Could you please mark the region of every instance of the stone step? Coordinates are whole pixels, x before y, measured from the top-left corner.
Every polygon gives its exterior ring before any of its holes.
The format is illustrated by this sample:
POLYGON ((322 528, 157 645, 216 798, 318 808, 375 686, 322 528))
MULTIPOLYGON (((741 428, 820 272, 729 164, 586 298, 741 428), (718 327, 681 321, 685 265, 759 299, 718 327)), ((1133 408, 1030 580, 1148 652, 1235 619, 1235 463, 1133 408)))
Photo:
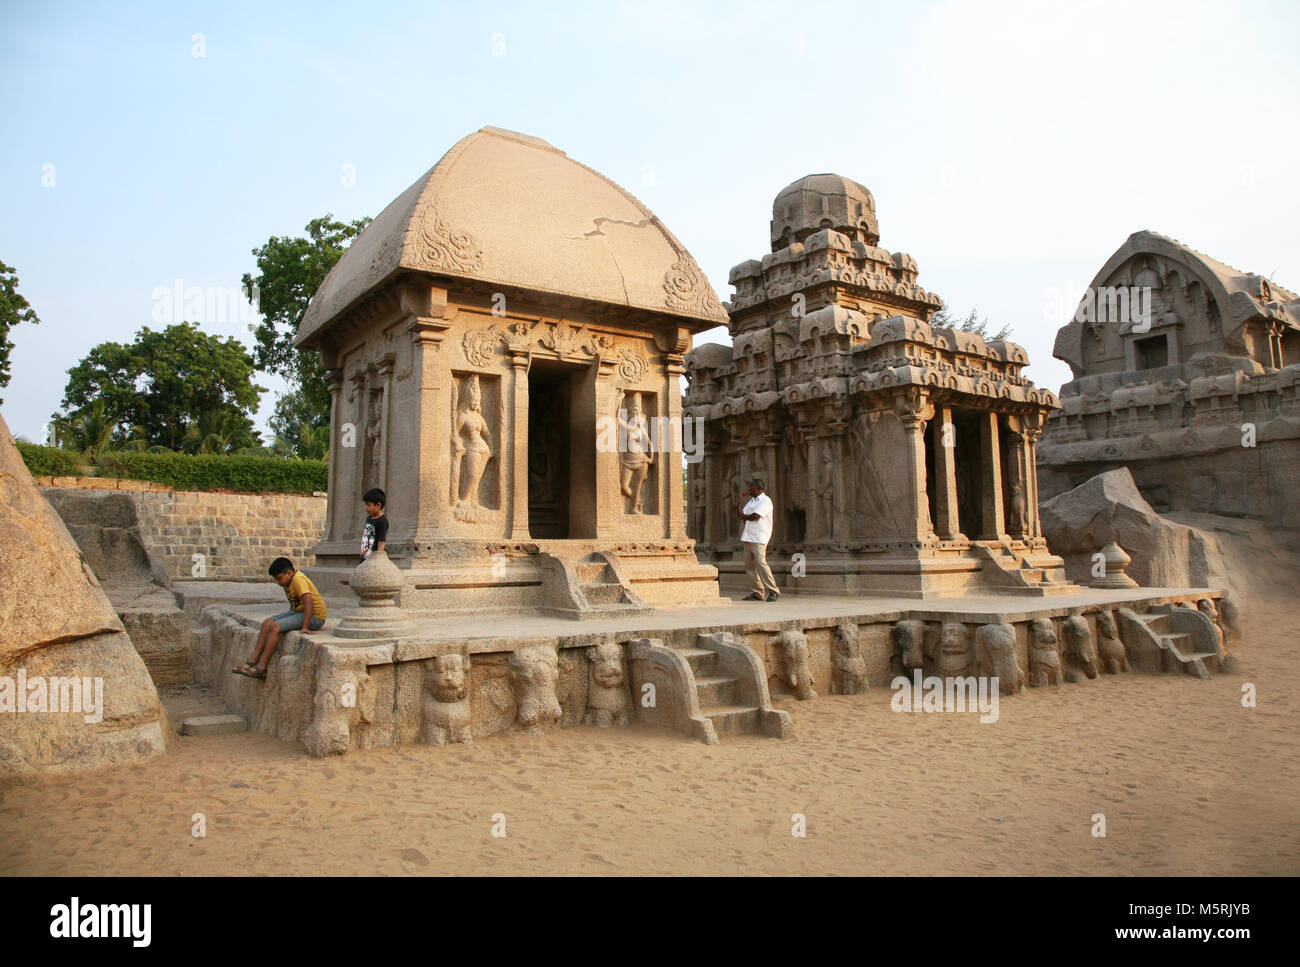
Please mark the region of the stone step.
POLYGON ((1020 572, 1026 581, 1032 584, 1040 584, 1044 583, 1044 573, 1042 569, 1038 568, 1030 568, 1024 567, 1020 572))
POLYGON ((698 699, 701 707, 719 707, 732 705, 735 701, 736 679, 725 677, 703 677, 696 675, 696 682, 698 699))
POLYGON ((623 601, 623 587, 617 583, 594 583, 581 585, 581 589, 588 602, 593 605, 603 605, 616 604, 623 601))
POLYGON ((685 658, 697 680, 702 676, 709 677, 713 675, 717 666, 717 654, 711 650, 692 648, 678 648, 677 651, 685 658))
POLYGON ((606 563, 579 563, 574 567, 580 584, 602 583, 607 567, 606 563))
POLYGON ((210 715, 193 716, 185 719, 182 724, 181 732, 185 735, 210 735, 236 733, 242 733, 247 731, 247 723, 243 717, 233 714, 210 715))
POLYGON ((716 732, 743 733, 751 733, 759 731, 759 712, 757 708, 738 705, 720 705, 701 708, 702 714, 711 720, 716 732))
POLYGON ((1141 621, 1154 633, 1159 636, 1167 624, 1168 614, 1160 612, 1146 612, 1138 616, 1141 621))

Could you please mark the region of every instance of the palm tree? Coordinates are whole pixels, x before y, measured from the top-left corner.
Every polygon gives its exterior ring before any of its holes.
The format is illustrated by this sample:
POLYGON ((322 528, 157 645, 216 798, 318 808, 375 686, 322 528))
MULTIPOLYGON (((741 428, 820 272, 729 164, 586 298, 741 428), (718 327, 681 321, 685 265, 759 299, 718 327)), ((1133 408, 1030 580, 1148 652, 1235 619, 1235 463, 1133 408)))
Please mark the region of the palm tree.
POLYGON ((240 413, 227 409, 210 409, 201 413, 199 419, 188 426, 182 445, 184 452, 206 454, 230 454, 246 448, 257 447, 259 442, 251 431, 249 421, 240 413))
POLYGON ((118 420, 106 411, 105 400, 99 400, 90 406, 54 419, 52 425, 55 443, 60 448, 79 452, 85 460, 93 462, 101 453, 108 449, 118 429, 118 420))

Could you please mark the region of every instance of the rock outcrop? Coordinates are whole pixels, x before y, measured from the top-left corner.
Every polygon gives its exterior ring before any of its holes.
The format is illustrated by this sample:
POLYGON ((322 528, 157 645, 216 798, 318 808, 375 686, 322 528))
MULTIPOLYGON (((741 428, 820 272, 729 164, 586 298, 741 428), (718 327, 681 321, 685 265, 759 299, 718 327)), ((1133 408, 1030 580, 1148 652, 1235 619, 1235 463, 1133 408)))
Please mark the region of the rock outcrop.
POLYGON ((78 771, 148 759, 164 752, 171 729, 147 670, 83 554, 26 469, 4 421, 0 418, 0 587, 0 777, 78 771))

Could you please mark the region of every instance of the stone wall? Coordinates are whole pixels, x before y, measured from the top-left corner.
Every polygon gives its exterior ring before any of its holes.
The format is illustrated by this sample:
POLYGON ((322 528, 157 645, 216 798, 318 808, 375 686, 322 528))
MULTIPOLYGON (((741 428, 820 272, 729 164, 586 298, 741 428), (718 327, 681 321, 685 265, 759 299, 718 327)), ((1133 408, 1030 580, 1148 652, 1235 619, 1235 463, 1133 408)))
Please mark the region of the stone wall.
POLYGON ((298 566, 309 567, 315 564, 313 550, 322 538, 327 503, 324 495, 250 494, 174 491, 159 484, 103 478, 36 478, 43 489, 119 490, 136 504, 141 537, 148 553, 171 580, 193 580, 264 581, 270 561, 279 555, 290 557, 298 566), (196 573, 195 554, 203 554, 203 574, 196 573))

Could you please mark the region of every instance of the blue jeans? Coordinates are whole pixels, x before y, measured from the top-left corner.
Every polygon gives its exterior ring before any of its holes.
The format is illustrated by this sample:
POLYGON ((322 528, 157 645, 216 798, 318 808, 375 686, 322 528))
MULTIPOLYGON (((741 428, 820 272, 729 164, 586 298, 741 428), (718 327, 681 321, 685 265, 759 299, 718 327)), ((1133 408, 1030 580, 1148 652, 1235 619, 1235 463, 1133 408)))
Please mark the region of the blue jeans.
MULTIPOLYGON (((281 632, 302 630, 304 617, 303 612, 290 610, 273 616, 271 620, 277 623, 281 632)), ((310 627, 312 631, 318 630, 325 624, 325 619, 313 616, 310 627)))

